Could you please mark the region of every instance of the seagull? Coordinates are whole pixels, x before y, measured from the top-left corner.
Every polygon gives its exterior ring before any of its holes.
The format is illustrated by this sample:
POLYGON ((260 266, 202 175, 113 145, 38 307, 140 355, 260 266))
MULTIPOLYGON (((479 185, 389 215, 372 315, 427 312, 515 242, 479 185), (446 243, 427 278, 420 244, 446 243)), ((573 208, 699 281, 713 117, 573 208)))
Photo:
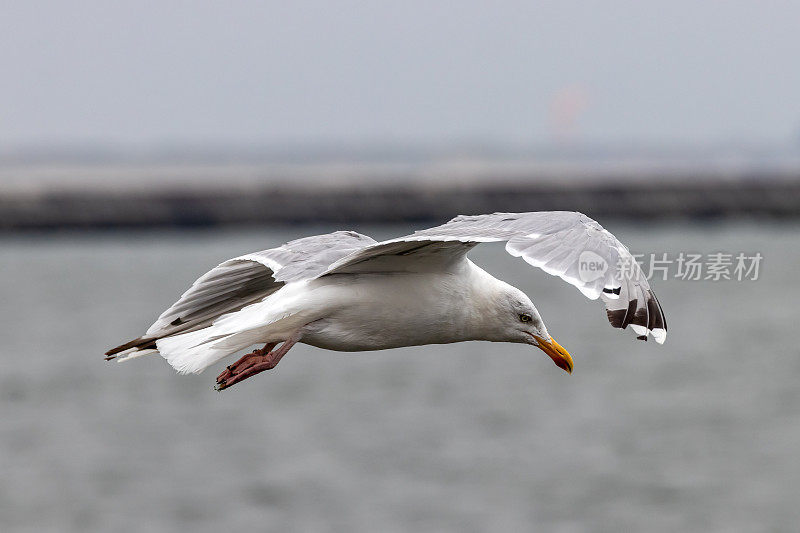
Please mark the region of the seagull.
POLYGON ((556 365, 571 374, 573 357, 551 336, 532 300, 522 291, 492 276, 467 258, 467 253, 479 243, 505 241, 506 252, 571 284, 590 299, 602 299, 611 327, 625 330, 629 325, 639 340, 665 342, 667 327, 663 311, 643 272, 627 248, 598 223, 582 213, 557 211, 458 216, 445 224, 381 242, 353 231, 340 231, 293 240, 281 246, 227 260, 197 279, 175 304, 161 314, 144 335, 108 351, 105 359, 122 361, 158 352, 179 374, 198 373, 227 356, 255 345, 264 345, 231 364, 217 377, 215 389, 222 390, 274 366, 298 342, 325 349, 351 352, 478 340, 529 344, 542 350, 556 365))

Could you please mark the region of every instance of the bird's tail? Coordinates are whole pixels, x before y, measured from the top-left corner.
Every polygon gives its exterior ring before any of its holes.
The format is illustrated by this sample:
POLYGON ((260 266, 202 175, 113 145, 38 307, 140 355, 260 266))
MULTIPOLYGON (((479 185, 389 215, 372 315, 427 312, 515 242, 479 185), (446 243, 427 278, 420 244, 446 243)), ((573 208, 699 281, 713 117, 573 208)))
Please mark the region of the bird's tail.
POLYGON ((109 361, 115 359, 119 362, 123 362, 138 357, 145 355, 149 355, 157 352, 156 339, 151 337, 140 337, 111 349, 105 353, 105 360, 109 361))
POLYGON ((232 346, 227 342, 223 347, 219 341, 227 340, 231 335, 221 334, 212 326, 193 331, 161 338, 141 337, 128 342, 106 352, 106 360, 116 359, 119 363, 146 355, 159 354, 166 359, 168 363, 180 373, 199 373, 207 367, 226 356, 241 348, 237 345, 232 346))
POLYGON ((199 373, 209 366, 239 349, 238 345, 234 348, 220 346, 219 342, 232 336, 221 334, 212 326, 190 332, 162 338, 156 341, 157 349, 172 367, 182 374, 199 373))

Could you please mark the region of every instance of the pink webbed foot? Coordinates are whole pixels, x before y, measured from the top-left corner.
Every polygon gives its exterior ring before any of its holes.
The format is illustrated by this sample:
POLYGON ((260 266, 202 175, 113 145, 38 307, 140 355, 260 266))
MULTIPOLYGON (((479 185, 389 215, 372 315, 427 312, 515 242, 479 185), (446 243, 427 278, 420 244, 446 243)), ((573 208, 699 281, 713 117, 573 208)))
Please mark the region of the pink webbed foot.
POLYGON ((298 338, 292 338, 283 342, 279 348, 273 351, 277 343, 269 343, 262 348, 244 356, 228 367, 217 377, 215 389, 219 391, 227 389, 235 384, 261 372, 275 367, 286 352, 297 342, 298 338))
MULTIPOLYGON (((235 362, 227 366, 223 372, 217 376, 216 381, 218 387, 224 384, 234 376, 263 361, 265 358, 278 343, 269 343, 261 349, 257 349, 250 353, 245 355, 235 362)), ((224 386, 217 389, 221 391, 224 386)), ((227 385, 229 387, 232 383, 227 385)))

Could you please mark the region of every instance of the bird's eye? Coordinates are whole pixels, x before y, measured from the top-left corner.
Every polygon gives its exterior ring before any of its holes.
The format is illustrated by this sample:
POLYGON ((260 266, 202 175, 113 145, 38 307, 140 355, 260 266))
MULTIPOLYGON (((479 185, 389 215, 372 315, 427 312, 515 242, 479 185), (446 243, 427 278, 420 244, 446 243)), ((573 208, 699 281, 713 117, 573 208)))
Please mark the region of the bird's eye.
POLYGON ((519 315, 519 319, 523 322, 525 323, 530 322, 532 321, 532 317, 531 315, 526 313, 523 313, 519 315))

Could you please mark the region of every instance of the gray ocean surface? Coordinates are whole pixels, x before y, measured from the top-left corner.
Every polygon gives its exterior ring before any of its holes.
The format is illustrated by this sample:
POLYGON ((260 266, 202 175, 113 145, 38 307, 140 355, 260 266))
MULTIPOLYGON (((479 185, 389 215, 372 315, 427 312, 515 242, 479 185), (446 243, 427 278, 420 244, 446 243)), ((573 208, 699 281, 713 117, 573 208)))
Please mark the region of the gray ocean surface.
MULTIPOLYGON (((211 387, 224 362, 199 375, 179 376, 159 357, 146 357, 126 364, 104 363, 103 351, 138 335, 202 273, 228 257, 279 245, 289 239, 338 228, 322 227, 151 233, 50 234, 0 237, 0 355, 0 530, 5 531, 534 531, 797 531, 800 526, 800 354, 797 346, 800 225, 755 223, 647 226, 618 223, 606 225, 636 252, 762 252, 764 259, 758 281, 653 281, 670 324, 667 344, 642 343, 609 327, 601 303, 588 301, 574 288, 505 254, 501 245, 482 245, 469 255, 475 262, 530 294, 554 337, 575 356, 575 373, 569 377, 533 347, 479 342, 346 354, 297 345, 276 368, 218 394, 211 387)), ((412 227, 355 227, 377 238, 409 233, 412 227)))

